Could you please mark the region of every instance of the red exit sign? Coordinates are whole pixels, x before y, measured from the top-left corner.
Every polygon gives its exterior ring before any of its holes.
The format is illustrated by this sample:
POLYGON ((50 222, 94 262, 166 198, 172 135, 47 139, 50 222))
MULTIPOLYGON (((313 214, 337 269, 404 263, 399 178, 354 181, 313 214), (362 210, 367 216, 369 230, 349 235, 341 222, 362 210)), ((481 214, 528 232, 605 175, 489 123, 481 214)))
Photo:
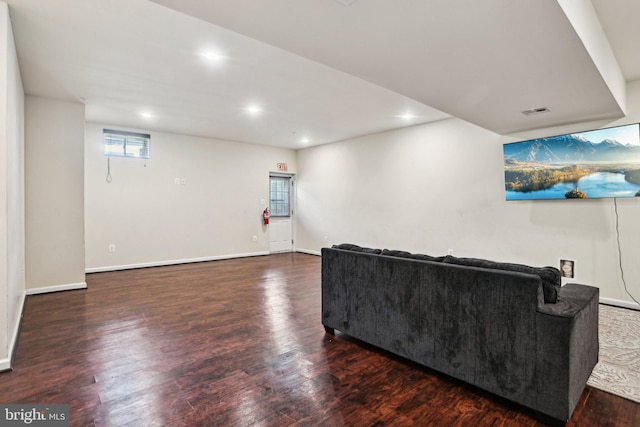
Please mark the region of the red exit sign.
POLYGON ((277 163, 277 170, 283 172, 287 172, 288 170, 288 164, 286 163, 277 163))

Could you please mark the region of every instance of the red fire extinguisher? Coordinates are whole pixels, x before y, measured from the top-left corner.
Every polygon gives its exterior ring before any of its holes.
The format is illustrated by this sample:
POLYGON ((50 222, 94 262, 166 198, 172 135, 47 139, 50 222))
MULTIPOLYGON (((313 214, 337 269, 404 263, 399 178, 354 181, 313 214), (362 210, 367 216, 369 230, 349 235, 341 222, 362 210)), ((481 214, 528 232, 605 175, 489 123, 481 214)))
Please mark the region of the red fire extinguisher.
POLYGON ((269 223, 269 209, 267 206, 263 212, 263 223, 264 225, 268 225, 269 223))

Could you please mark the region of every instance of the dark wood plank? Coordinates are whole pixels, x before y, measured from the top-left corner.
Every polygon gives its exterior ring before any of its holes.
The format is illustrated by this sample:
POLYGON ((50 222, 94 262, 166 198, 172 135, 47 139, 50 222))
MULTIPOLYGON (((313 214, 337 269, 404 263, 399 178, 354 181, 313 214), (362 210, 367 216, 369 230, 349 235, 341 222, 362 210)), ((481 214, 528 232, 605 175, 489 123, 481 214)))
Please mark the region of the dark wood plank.
MULTIPOLYGON (((73 426, 221 425, 380 426, 543 426, 546 421, 527 410, 465 384, 372 347, 338 332, 326 335, 320 319, 320 257, 301 254, 282 254, 269 256, 94 274, 87 275, 88 290, 28 296, 13 371, 0 374, 0 403, 69 403, 73 426)), ((569 426, 640 426, 640 405, 587 386, 569 426)))

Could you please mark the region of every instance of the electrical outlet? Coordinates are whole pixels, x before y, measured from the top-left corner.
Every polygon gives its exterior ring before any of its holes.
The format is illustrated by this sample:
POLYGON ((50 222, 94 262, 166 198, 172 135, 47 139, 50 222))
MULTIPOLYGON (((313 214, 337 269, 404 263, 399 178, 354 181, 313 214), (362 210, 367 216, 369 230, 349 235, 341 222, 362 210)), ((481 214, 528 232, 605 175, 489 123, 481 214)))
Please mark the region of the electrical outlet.
POLYGON ((109 244, 108 249, 109 252, 114 252, 116 251, 116 247, 115 244, 109 244))
POLYGON ((185 185, 186 183, 186 178, 181 178, 180 183, 181 185, 185 185))
POLYGON ((253 240, 255 243, 258 239, 258 236, 257 235, 253 235, 253 240))
POLYGON ((449 255, 453 255, 454 251, 453 249, 448 249, 447 254, 449 255))
POLYGON ((180 183, 180 178, 174 178, 174 183, 175 185, 179 185, 180 183))
POLYGON ((575 264, 576 264, 575 260, 564 259, 560 259, 560 266, 561 276, 564 278, 572 279, 576 277, 575 274, 575 264))

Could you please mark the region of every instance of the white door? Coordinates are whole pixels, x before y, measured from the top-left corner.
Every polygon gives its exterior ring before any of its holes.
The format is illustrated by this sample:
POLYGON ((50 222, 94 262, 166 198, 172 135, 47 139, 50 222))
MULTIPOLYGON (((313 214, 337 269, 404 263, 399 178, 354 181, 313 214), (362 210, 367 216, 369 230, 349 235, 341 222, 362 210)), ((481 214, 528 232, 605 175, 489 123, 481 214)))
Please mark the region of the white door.
POLYGON ((292 251, 293 247, 291 228, 291 218, 273 218, 270 222, 270 253, 283 252, 288 252, 292 251))
POLYGON ((270 216, 269 232, 270 240, 270 253, 283 252, 289 252, 293 250, 293 223, 292 219, 293 207, 293 193, 292 189, 293 185, 293 180, 291 175, 270 175, 270 200, 269 204, 270 216))

